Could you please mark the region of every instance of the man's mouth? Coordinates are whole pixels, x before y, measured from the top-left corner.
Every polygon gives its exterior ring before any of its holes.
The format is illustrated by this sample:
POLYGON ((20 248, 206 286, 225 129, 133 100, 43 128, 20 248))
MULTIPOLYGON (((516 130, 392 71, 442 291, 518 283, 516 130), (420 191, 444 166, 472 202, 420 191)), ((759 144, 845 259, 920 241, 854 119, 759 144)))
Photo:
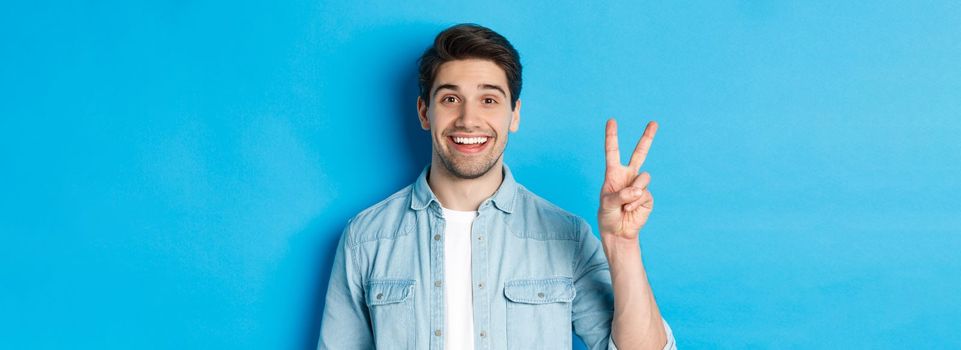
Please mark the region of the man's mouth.
POLYGON ((476 136, 448 136, 447 138, 453 146, 456 151, 469 154, 472 153, 477 153, 483 150, 492 138, 488 136, 478 135, 476 136))

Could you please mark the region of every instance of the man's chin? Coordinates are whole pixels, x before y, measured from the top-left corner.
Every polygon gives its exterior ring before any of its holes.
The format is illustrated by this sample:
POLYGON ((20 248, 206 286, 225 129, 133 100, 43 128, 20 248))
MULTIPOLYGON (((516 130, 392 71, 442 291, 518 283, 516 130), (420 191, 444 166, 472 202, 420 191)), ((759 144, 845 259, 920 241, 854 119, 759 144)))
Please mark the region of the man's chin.
POLYGON ((452 169, 448 168, 449 172, 455 177, 461 179, 467 179, 465 180, 475 179, 479 178, 485 175, 490 171, 492 167, 485 169, 457 169, 456 167, 452 169))
POLYGON ((444 164, 450 174, 460 179, 474 179, 479 178, 487 174, 493 169, 496 162, 492 162, 489 164, 452 164, 449 162, 445 161, 444 164))

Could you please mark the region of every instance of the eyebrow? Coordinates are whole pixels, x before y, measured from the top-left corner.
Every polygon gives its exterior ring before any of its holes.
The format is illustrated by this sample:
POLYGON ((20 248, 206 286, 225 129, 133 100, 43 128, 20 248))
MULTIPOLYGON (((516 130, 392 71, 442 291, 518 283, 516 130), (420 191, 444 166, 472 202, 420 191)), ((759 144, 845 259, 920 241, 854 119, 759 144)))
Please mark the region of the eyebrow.
MULTIPOLYGON (((482 90, 498 90, 504 97, 508 96, 504 89, 497 85, 491 84, 481 83, 483 84, 478 84, 478 88, 482 90)), ((440 90, 445 89, 454 90, 452 91, 458 92, 460 91, 458 86, 453 84, 443 84, 434 89, 433 97, 435 97, 440 90)))
POLYGON ((481 84, 477 87, 482 90, 489 89, 497 90, 498 91, 505 97, 507 96, 507 93, 499 86, 491 84, 481 84))

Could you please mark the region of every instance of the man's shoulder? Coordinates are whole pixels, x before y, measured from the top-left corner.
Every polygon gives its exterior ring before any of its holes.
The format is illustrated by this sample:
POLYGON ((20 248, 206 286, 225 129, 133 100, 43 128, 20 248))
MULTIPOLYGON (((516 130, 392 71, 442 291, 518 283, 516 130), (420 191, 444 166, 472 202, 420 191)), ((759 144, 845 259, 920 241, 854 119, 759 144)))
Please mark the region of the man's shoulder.
POLYGON ((391 238, 407 233, 410 224, 406 218, 409 211, 410 195, 413 185, 408 185, 377 203, 361 211, 349 220, 346 240, 351 246, 368 241, 381 238, 391 238))
POLYGON ((515 233, 529 238, 540 239, 563 239, 576 240, 580 239, 580 233, 589 225, 583 218, 564 209, 534 193, 518 183, 515 204, 515 213, 520 215, 514 220, 512 226, 516 228, 515 233))

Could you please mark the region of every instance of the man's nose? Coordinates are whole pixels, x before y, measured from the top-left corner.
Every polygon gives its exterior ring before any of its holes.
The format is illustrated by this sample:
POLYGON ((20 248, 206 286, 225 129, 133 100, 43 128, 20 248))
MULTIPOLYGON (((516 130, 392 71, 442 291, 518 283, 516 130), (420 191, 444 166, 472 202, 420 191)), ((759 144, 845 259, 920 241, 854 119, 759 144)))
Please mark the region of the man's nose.
POLYGON ((481 126, 481 120, 478 108, 469 102, 461 105, 458 118, 454 121, 456 126, 470 129, 481 126))

